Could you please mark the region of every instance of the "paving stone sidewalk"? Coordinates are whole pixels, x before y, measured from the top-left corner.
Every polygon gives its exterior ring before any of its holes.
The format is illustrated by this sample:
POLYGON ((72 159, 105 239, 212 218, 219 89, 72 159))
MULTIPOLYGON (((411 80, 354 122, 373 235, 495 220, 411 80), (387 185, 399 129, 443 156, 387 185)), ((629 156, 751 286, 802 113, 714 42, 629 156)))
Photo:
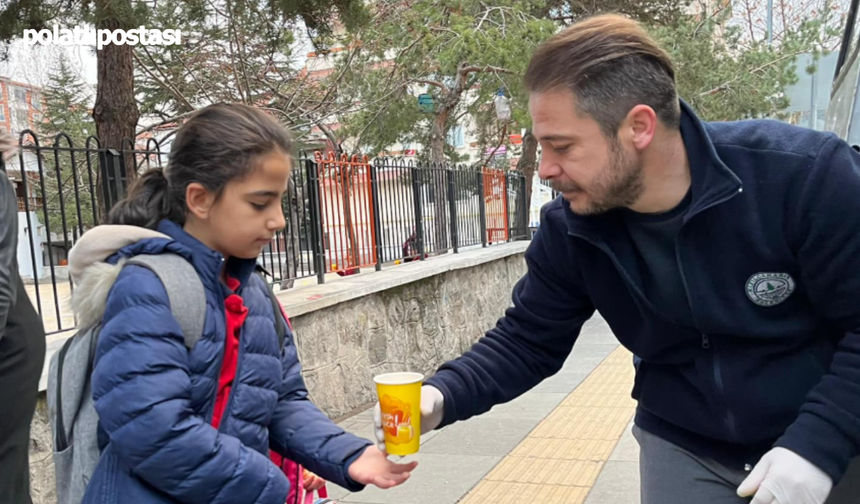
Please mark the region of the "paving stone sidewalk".
MULTIPOLYGON (((573 353, 559 373, 514 401, 498 406, 486 414, 423 436, 420 453, 406 458, 420 463, 409 482, 397 488, 383 491, 373 487, 355 494, 330 484, 330 495, 340 504, 544 504, 639 504, 638 448, 629 428, 636 402, 629 398, 633 377, 632 356, 617 343, 608 326, 601 318, 595 317, 587 323, 573 353)), ((340 424, 348 431, 373 439, 372 412, 366 411, 340 424)))

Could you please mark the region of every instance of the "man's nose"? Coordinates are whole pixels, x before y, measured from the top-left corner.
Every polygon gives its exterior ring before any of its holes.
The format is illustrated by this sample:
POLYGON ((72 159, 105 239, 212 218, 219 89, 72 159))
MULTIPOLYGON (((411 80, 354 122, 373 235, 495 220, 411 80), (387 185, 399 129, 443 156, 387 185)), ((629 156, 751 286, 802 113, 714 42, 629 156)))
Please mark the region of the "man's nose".
POLYGON ((538 174, 541 179, 546 180, 551 180, 557 178, 561 173, 561 168, 554 156, 545 153, 541 156, 538 168, 538 174))

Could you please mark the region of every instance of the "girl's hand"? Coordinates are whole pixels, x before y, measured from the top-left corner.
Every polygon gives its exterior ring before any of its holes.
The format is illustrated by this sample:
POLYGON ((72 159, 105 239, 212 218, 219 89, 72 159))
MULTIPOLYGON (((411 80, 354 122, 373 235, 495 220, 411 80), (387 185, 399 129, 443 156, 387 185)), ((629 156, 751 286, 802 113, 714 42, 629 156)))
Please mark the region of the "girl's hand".
POLYGON ((303 486, 307 492, 315 492, 319 490, 325 486, 326 481, 313 473, 304 469, 303 476, 303 486))
POLYGON ((418 464, 417 462, 402 464, 395 463, 387 459, 386 455, 375 446, 369 446, 359 458, 352 463, 348 469, 349 476, 355 481, 364 485, 372 484, 383 489, 395 487, 405 482, 418 464))

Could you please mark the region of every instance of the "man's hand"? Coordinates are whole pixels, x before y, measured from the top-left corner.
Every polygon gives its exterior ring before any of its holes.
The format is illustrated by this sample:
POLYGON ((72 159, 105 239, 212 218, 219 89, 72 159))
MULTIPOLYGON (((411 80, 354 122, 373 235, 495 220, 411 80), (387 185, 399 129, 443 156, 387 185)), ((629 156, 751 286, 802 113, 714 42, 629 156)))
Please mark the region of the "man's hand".
POLYGON ((805 459, 793 452, 784 448, 774 448, 762 458, 751 473, 738 488, 738 496, 744 497, 755 496, 750 504, 823 504, 832 490, 833 482, 828 475, 805 459))
MULTIPOLYGON (((434 387, 427 385, 421 387, 421 400, 420 404, 421 416, 421 434, 429 432, 435 429, 442 422, 444 409, 444 398, 441 392, 434 387)), ((377 401, 374 411, 374 422, 377 445, 380 451, 385 452, 385 443, 380 404, 377 401)))
POLYGON ((417 466, 419 462, 413 462, 406 464, 398 464, 388 460, 385 454, 374 446, 368 446, 364 453, 349 466, 348 473, 353 480, 364 485, 372 484, 384 490, 404 483, 410 476, 411 471, 417 466))

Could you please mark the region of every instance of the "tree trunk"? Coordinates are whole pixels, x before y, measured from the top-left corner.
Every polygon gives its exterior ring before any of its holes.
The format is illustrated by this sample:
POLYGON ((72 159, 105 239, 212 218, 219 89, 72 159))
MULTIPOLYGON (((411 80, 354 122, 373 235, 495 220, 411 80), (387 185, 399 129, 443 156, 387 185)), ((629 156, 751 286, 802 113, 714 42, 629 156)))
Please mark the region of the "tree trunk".
POLYGON ((430 136, 431 162, 435 164, 440 164, 444 163, 445 129, 449 114, 446 110, 441 110, 434 116, 431 128, 430 136))
POLYGON ((528 129, 523 137, 523 144, 522 155, 517 164, 517 171, 525 176, 525 207, 527 216, 530 210, 530 203, 532 192, 532 187, 534 174, 537 167, 537 158, 536 158, 538 142, 534 136, 531 129, 528 129))
MULTIPOLYGON (((447 186, 446 181, 444 149, 446 137, 446 127, 451 109, 443 105, 433 118, 430 137, 431 155, 431 169, 429 173, 430 179, 429 183, 433 196, 434 209, 433 244, 436 253, 446 253, 449 247, 448 230, 448 223, 447 186)), ((427 236, 427 230, 425 226, 425 250, 429 250, 427 236)))
MULTIPOLYGON (((133 46, 127 44, 117 45, 111 43, 104 46, 97 54, 97 71, 98 77, 96 101, 92 115, 96 125, 96 131, 101 143, 102 148, 109 148, 121 151, 123 138, 135 140, 135 131, 140 114, 134 94, 133 46)), ((96 13, 101 20, 95 25, 99 29, 130 29, 112 15, 113 9, 124 7, 130 8, 128 0, 96 0, 96 13)), ((133 155, 126 156, 126 175, 128 183, 133 182, 137 177, 133 155)))
POLYGON ((299 207, 298 196, 293 178, 291 177, 288 182, 287 197, 287 215, 288 221, 285 236, 285 255, 286 277, 281 280, 281 289, 286 290, 292 288, 298 275, 298 270, 302 254, 299 233, 300 224, 298 219, 299 215, 299 207))

